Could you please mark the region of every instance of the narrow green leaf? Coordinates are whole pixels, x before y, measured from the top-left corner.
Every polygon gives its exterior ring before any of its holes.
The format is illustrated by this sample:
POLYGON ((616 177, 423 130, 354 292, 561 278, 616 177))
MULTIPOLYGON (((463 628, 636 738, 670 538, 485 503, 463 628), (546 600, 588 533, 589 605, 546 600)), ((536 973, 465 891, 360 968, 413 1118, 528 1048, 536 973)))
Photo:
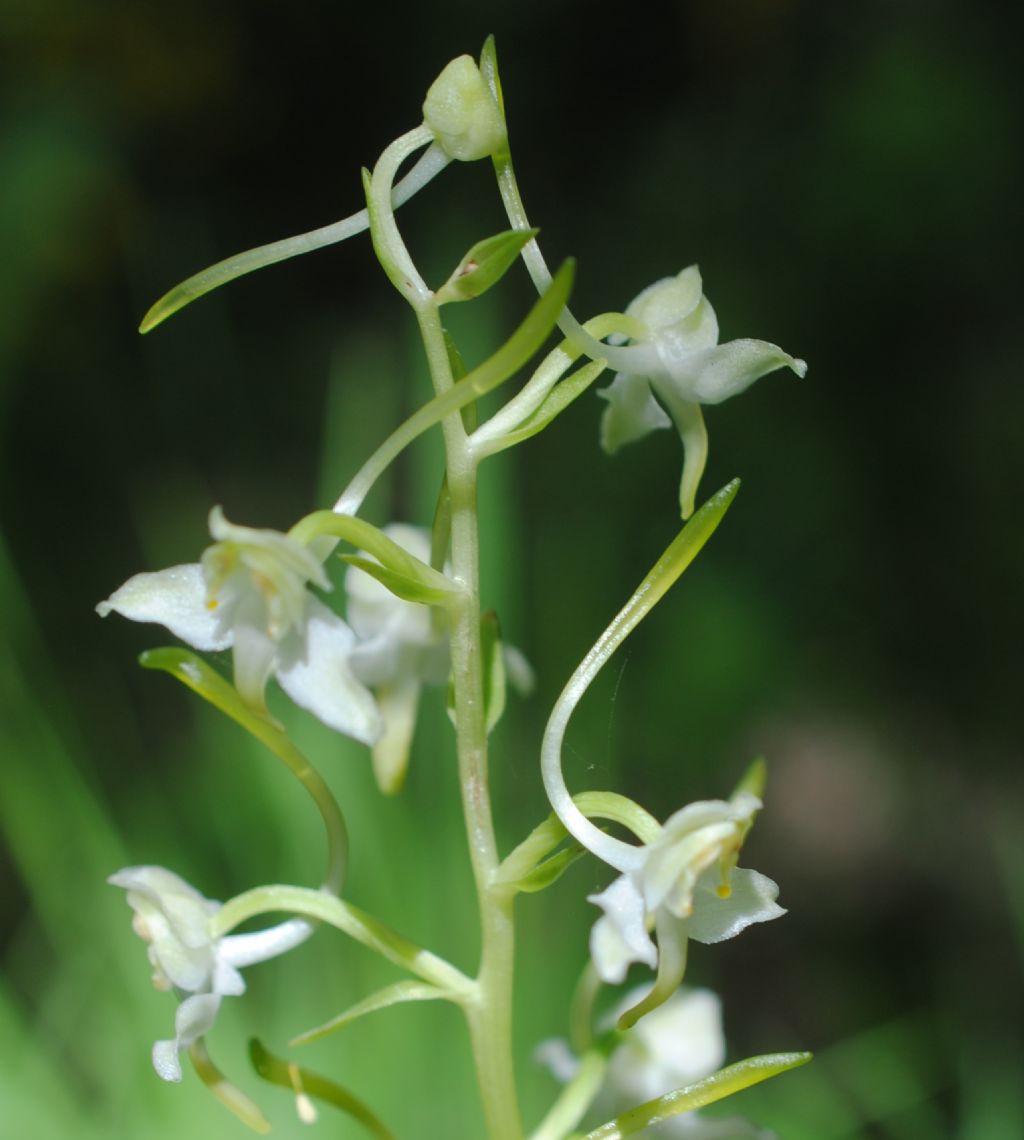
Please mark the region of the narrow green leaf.
POLYGON ((762 1055, 731 1065, 704 1079, 639 1105, 587 1134, 585 1140, 620 1140, 673 1117, 708 1105, 808 1062, 813 1054, 804 1052, 762 1055))
POLYGON ((400 1003, 433 1000, 454 1000, 452 994, 427 983, 404 980, 385 987, 352 1006, 347 1010, 319 1026, 295 1037, 289 1044, 293 1046, 304 1044, 317 1040, 343 1028, 359 1018, 400 1003))
POLYGON ((145 668, 167 672, 239 724, 278 755, 290 744, 281 727, 267 715, 261 714, 243 701, 237 690, 230 682, 193 652, 175 647, 167 647, 145 651, 139 656, 140 664, 145 668))
POLYGON ((558 383, 536 409, 513 430, 479 448, 481 456, 491 455, 520 443, 539 433, 588 389, 607 366, 602 358, 589 363, 558 383))
POLYGON ((470 300, 480 296, 500 280, 517 259, 523 247, 539 233, 538 228, 523 230, 508 230, 475 243, 462 259, 447 281, 435 294, 435 299, 439 305, 470 300))
POLYGON ((291 1062, 287 1062, 272 1055, 257 1038, 250 1039, 250 1057, 254 1069, 259 1076, 269 1082, 291 1090, 299 1097, 303 1096, 314 1097, 333 1105, 362 1124, 371 1134, 382 1140, 395 1140, 394 1135, 367 1105, 335 1082, 311 1072, 291 1062))
POLYGON ((568 258, 557 271, 549 287, 533 306, 525 319, 502 346, 490 358, 473 370, 446 395, 450 396, 458 389, 467 388, 481 395, 492 390, 522 367, 543 344, 555 327, 559 316, 568 300, 574 278, 575 262, 568 258))

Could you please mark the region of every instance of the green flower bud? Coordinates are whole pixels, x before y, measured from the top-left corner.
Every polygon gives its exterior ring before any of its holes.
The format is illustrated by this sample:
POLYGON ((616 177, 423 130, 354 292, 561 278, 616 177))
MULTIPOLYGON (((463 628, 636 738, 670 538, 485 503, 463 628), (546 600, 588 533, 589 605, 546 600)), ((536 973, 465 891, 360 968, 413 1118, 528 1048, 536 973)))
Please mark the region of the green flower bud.
POLYGON ((469 55, 462 55, 449 63, 430 87, 423 106, 424 121, 434 134, 436 142, 450 158, 469 161, 487 157, 504 146, 506 135, 503 116, 476 63, 469 55))

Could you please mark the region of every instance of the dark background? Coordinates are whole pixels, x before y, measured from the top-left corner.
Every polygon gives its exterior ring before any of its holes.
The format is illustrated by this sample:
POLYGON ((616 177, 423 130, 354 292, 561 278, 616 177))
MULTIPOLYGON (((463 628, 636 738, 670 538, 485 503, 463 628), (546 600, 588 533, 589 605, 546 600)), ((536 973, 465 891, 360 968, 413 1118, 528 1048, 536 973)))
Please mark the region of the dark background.
MULTIPOLYGON (((962 1, 845 3, 719 0, 597 9, 569 0, 496 7, 455 2, 358 12, 339 4, 66 2, 0 5, 0 503, 4 600, 0 924, 3 1074, 25 1135, 56 1136, 60 1110, 98 1136, 237 1127, 196 1089, 152 1088, 145 1047, 170 1022, 169 1004, 145 993, 145 961, 100 879, 123 862, 168 863, 216 898, 274 879, 314 880, 319 848, 292 843, 309 819, 260 756, 241 774, 238 739, 166 682, 133 667, 154 632, 98 621, 92 606, 133 571, 195 558, 214 502, 240 522, 283 528, 333 497, 373 446, 427 391, 411 320, 370 260, 366 238, 269 269, 210 296, 144 339, 134 329, 149 303, 178 279, 234 251, 327 223, 360 207, 359 169, 418 120, 423 93, 445 62, 495 31, 520 184, 550 261, 577 255, 576 313, 619 308, 651 281, 698 260, 724 335, 772 339, 811 364, 806 381, 781 372, 707 414, 712 450, 704 494, 739 474, 745 487, 714 542, 585 703, 570 735, 570 782, 620 788, 663 817, 687 800, 724 795, 754 754, 770 759, 769 802, 744 859, 779 880, 789 917, 692 959, 691 979, 722 990, 732 1055, 813 1047, 817 1064, 745 1098, 742 1108, 786 1137, 1016 1137, 1023 1126, 1020 1037, 1024 862, 1020 841, 1022 356, 1018 303, 1021 136, 1020 12, 962 1)), ((587 396, 559 425, 484 476, 486 598, 538 670, 537 695, 511 710, 494 759, 504 841, 512 844, 544 811, 535 758, 544 712, 587 647, 674 533, 679 440, 665 431, 608 459, 597 449, 598 400, 587 396)), ((357 804, 352 897, 390 900, 390 917, 470 962, 449 878, 426 876, 417 851, 446 851, 463 887, 459 836, 439 839, 452 810, 447 733, 432 697, 403 803, 377 805, 358 749, 344 754, 332 779, 357 804)), ((523 907, 522 1069, 533 1116, 553 1090, 527 1059, 531 1042, 564 1032, 563 1011, 594 912, 582 896, 605 881, 592 865, 523 907)), ((440 281, 471 242, 503 227, 485 163, 449 170, 399 216, 428 279, 440 281)), ((454 1016, 387 1013, 360 1045, 325 1045, 311 1065, 395 1057, 376 1094, 400 1122, 435 1078, 400 1066, 436 1034, 456 1089, 464 1060, 454 1016)), ((514 273, 500 291, 451 318, 468 359, 481 360, 531 303, 526 274, 514 273)), ((425 521, 438 480, 435 449, 419 447, 369 505, 369 518, 425 521)), ((257 971, 253 1004, 294 1034, 293 1002, 257 971)), ((337 1009, 366 992, 357 979, 336 992, 337 1009)), ((315 748, 338 746, 308 727, 315 748)))

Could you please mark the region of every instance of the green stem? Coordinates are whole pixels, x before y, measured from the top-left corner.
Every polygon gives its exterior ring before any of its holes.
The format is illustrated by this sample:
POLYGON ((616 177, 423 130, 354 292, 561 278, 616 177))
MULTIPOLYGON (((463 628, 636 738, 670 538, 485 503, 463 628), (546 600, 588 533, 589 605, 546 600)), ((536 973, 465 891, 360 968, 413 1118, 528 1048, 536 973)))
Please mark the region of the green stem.
MULTIPOLYGON (((477 508, 477 465, 461 415, 454 411, 442 421, 451 516, 451 576, 462 592, 450 609, 452 671, 458 764, 464 816, 481 921, 481 959, 473 995, 464 1003, 489 1140, 520 1140, 523 1135, 517 1100, 511 1034, 514 946, 513 891, 497 881, 498 855, 489 795, 479 588, 479 542, 477 508)), ((390 279, 416 312, 436 396, 451 392, 455 384, 438 304, 414 267, 397 227, 391 205, 391 183, 404 151, 420 141, 414 131, 387 150, 366 182, 371 234, 378 257, 390 279)))
MULTIPOLYGON (((455 414, 443 421, 451 515, 451 575, 464 592, 451 610, 451 647, 458 762, 464 814, 480 914, 482 936, 477 1001, 466 1006, 473 1051, 489 1137, 493 1140, 518 1140, 522 1135, 511 1046, 512 993, 514 956, 513 892, 495 882, 499 862, 490 803, 483 682, 479 585, 479 542, 477 508, 477 466, 460 415, 455 414)), ((431 301, 416 307, 435 387, 439 395, 453 385, 438 307, 431 301)))

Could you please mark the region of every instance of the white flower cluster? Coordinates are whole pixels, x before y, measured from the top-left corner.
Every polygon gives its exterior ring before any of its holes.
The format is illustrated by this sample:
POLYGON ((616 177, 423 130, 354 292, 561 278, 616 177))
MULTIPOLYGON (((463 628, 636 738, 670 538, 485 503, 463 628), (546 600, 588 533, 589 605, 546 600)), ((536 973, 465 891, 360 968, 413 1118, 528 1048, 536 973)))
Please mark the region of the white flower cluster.
MULTIPOLYGON (((309 589, 331 590, 323 565, 311 547, 282 532, 233 525, 217 507, 210 514, 211 545, 198 562, 135 575, 96 608, 102 616, 114 611, 131 620, 161 624, 192 647, 203 651, 232 650, 235 686, 248 705, 264 713, 266 684, 273 675, 290 698, 331 728, 387 753, 390 791, 402 781, 421 683, 445 681, 448 670, 447 636, 427 607, 397 598, 363 571, 353 567, 346 576, 350 626, 309 589)), ((429 537, 413 526, 394 525, 383 532, 414 556, 429 561, 429 537)))

